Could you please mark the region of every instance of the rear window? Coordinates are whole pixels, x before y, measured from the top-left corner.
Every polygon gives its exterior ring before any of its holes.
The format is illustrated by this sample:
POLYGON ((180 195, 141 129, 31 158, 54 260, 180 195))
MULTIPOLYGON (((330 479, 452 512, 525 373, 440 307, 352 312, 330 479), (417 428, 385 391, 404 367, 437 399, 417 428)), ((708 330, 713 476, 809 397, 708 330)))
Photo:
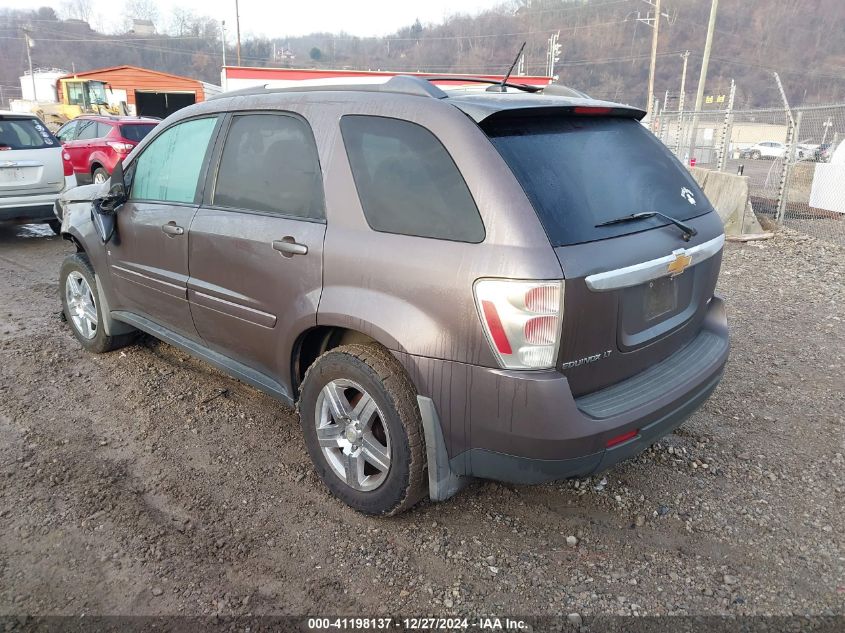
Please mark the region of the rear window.
POLYGON ((58 147, 59 142, 40 120, 28 117, 0 117, 0 150, 16 150, 58 147))
POLYGON ((574 117, 570 118, 514 118, 487 124, 485 130, 496 148, 510 167, 532 203, 553 245, 560 246, 608 238, 666 225, 666 221, 657 217, 598 228, 600 223, 634 213, 656 211, 684 221, 713 209, 690 174, 657 138, 638 122, 631 119, 574 117))
POLYGON ((146 135, 156 127, 156 124, 133 124, 129 125, 120 125, 120 135, 124 138, 131 141, 138 142, 142 140, 146 135))

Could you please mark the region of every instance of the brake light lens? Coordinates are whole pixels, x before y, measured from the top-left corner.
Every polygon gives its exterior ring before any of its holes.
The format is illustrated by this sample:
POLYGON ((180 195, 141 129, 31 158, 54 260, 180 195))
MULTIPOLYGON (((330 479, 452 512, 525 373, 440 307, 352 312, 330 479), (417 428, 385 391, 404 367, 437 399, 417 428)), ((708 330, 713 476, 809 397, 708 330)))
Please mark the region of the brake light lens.
POLYGON ((63 170, 63 174, 66 178, 74 174, 73 166, 72 166, 70 154, 65 150, 63 148, 62 152, 63 170))
POLYGON ((573 110, 574 114, 592 116, 598 116, 610 114, 612 111, 612 107, 592 106, 576 106, 573 110))
POLYGON ((493 351, 502 367, 509 369, 545 369, 553 367, 560 337, 562 313, 562 282, 505 280, 499 279, 479 279, 474 286, 474 294, 483 328, 493 351))
POLYGON ((116 141, 107 141, 107 144, 118 153, 124 154, 128 154, 134 148, 134 144, 124 142, 116 141))

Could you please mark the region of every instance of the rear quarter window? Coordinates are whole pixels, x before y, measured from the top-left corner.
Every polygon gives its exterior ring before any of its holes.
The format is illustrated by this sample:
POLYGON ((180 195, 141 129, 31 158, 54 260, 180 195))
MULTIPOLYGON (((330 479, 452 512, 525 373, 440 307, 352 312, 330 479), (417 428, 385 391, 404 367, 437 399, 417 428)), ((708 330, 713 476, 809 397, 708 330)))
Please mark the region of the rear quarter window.
POLYGON ((155 128, 156 124, 133 124, 129 125, 120 125, 120 135, 124 138, 131 141, 139 142, 155 128))
POLYGON ((474 243, 483 241, 485 234, 484 226, 475 203, 458 168, 447 151, 436 137, 424 127, 407 121, 377 116, 347 115, 341 119, 341 132, 361 204, 368 224, 373 230, 389 233, 474 243))
POLYGON ((711 211, 712 207, 690 174, 662 143, 636 120, 623 118, 561 117, 520 117, 502 120, 485 126, 485 131, 522 186, 554 246, 575 244, 613 237, 666 225, 666 221, 656 217, 636 222, 599 227, 599 223, 635 213, 656 211, 684 221, 711 211))
POLYGON ((0 117, 0 150, 15 150, 49 148, 59 146, 59 142, 40 120, 29 117, 0 117))

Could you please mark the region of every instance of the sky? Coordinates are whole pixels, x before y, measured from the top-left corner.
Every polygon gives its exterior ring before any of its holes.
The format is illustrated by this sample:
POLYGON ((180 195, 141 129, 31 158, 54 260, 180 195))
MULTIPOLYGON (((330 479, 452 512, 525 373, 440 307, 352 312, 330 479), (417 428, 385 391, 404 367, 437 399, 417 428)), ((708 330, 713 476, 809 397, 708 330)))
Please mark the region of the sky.
MULTIPOLYGON (((251 35, 273 37, 294 36, 317 32, 344 32, 359 36, 384 35, 411 24, 417 19, 424 23, 440 23, 445 16, 456 13, 473 13, 500 4, 498 0, 359 0, 307 0, 303 1, 239 0, 239 6, 242 37, 251 35)), ((221 20, 225 20, 227 32, 234 38, 235 11, 234 0, 179 0, 178 6, 221 20)), ((113 31, 122 23, 123 0, 91 0, 95 16, 91 21, 93 27, 113 31)), ((34 9, 39 6, 51 6, 61 15, 63 0, 0 0, 0 8, 34 9)), ((157 4, 159 12, 158 28, 160 32, 166 30, 173 1, 151 0, 157 4)))

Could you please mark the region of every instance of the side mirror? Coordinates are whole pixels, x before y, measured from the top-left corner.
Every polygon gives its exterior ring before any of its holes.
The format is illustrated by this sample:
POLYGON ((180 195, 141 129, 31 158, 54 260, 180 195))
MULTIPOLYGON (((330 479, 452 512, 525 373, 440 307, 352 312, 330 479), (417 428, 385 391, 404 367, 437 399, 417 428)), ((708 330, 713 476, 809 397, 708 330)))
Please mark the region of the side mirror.
POLYGON ((92 200, 91 218, 96 230, 104 243, 108 242, 113 235, 116 227, 115 212, 127 201, 127 195, 122 162, 118 162, 111 175, 109 191, 105 196, 92 200))

